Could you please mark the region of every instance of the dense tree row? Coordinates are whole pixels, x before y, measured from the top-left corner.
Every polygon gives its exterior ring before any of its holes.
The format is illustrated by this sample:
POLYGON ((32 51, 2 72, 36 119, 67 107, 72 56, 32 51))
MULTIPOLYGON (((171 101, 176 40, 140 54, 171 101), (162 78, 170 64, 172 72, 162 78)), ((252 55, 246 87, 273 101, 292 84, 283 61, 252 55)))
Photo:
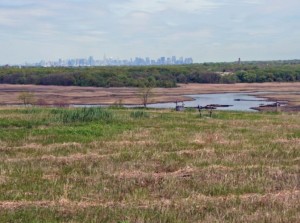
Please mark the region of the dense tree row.
POLYGON ((17 67, 0 67, 0 83, 13 84, 57 85, 70 86, 70 85, 81 86, 116 87, 130 86, 137 87, 143 86, 164 87, 175 87, 177 83, 236 83, 241 82, 245 83, 260 82, 289 82, 300 81, 300 65, 299 61, 277 61, 273 62, 250 62, 241 64, 233 63, 210 63, 176 66, 162 66, 140 67, 103 67, 69 68, 55 68, 25 67, 21 68, 17 67))

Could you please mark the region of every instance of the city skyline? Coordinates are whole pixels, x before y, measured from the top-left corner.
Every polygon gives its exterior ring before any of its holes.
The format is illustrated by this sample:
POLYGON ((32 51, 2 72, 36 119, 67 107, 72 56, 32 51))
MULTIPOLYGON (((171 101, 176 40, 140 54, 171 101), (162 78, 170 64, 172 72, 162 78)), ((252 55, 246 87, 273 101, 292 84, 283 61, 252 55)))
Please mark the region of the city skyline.
MULTIPOLYGON (((38 62, 31 63, 17 64, 20 66, 30 66, 53 67, 69 67, 92 66, 137 66, 158 65, 172 65, 189 64, 193 64, 193 58, 189 57, 182 57, 172 56, 168 57, 162 56, 156 59, 149 57, 137 57, 128 59, 124 59, 108 57, 104 54, 103 59, 95 59, 92 55, 87 58, 73 58, 53 60, 42 60, 38 62)), ((9 65, 11 64, 6 64, 9 65)))
POLYGON ((106 0, 1 0, 0 5, 0 64, 16 64, 33 63, 41 59, 50 60, 54 58, 80 58, 92 55, 96 58, 101 58, 105 52, 123 58, 134 58, 135 56, 157 58, 161 55, 188 55, 193 58, 195 63, 210 62, 224 62, 235 61, 239 56, 245 60, 284 60, 300 58, 300 46, 299 42, 300 30, 300 15, 297 11, 300 7, 300 0, 190 0, 186 1, 174 0, 116 0, 112 1, 106 0))

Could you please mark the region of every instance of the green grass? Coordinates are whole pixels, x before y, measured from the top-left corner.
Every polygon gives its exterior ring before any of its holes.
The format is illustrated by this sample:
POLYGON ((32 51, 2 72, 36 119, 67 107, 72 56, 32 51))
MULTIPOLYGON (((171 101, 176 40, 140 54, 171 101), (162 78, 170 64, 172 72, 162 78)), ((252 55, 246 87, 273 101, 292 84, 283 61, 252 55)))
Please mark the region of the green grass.
POLYGON ((134 111, 130 113, 130 116, 133 118, 148 118, 149 116, 149 114, 147 112, 138 110, 139 111, 134 111))
POLYGON ((104 121, 108 122, 112 120, 113 118, 113 113, 106 109, 104 109, 96 107, 90 107, 90 108, 70 109, 54 109, 51 111, 54 115, 55 113, 56 120, 65 123, 83 122, 98 121, 104 121))
POLYGON ((62 109, 50 108, 25 108, 21 109, 0 109, 0 222, 296 222, 300 217, 300 165, 300 137, 299 133, 300 113, 258 113, 214 111, 213 117, 204 116, 200 118, 197 111, 177 112, 165 110, 109 108, 62 109))

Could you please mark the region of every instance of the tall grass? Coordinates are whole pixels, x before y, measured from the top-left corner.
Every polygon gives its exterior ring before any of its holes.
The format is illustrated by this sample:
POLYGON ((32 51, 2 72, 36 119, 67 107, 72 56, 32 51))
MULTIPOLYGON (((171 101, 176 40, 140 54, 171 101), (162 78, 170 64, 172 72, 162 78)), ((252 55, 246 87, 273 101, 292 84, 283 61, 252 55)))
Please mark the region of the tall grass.
POLYGON ((91 108, 87 108, 67 109, 53 109, 51 113, 55 115, 55 120, 63 123, 84 122, 97 121, 99 120, 108 122, 112 120, 113 118, 113 113, 109 110, 97 107, 89 107, 91 108))
POLYGON ((139 111, 134 111, 130 113, 130 117, 135 118, 148 118, 149 116, 149 114, 147 112, 138 110, 139 111))

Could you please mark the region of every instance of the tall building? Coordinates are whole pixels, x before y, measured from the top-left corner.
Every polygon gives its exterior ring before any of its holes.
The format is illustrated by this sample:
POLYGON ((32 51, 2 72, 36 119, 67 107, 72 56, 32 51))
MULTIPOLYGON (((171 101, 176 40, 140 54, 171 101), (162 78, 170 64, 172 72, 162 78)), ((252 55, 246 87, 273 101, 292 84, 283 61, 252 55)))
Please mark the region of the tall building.
POLYGON ((90 66, 94 66, 95 64, 95 62, 92 56, 91 55, 88 59, 88 65, 90 66))
POLYGON ((163 56, 156 59, 156 60, 149 57, 141 58, 143 57, 135 57, 134 59, 130 58, 129 60, 127 59, 112 58, 107 58, 105 54, 102 60, 95 60, 91 55, 87 58, 68 59, 62 60, 64 59, 59 59, 56 61, 41 61, 37 63, 32 64, 26 63, 25 66, 31 66, 54 67, 73 67, 96 66, 122 66, 120 65, 129 66, 136 66, 159 65, 182 64, 191 64, 193 63, 193 59, 191 57, 187 58, 179 57, 181 58, 177 59, 176 56, 167 57, 163 56))
POLYGON ((172 64, 176 64, 176 56, 172 56, 172 64))

